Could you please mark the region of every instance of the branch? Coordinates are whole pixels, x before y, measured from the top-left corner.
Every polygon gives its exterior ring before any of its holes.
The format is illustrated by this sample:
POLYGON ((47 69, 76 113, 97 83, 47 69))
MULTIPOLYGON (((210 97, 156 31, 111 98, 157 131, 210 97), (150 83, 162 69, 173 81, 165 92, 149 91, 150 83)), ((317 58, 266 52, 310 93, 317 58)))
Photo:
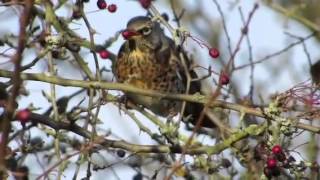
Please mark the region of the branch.
POLYGON ((306 41, 310 39, 315 36, 315 33, 312 33, 307 36, 302 38, 288 45, 282 49, 273 53, 269 54, 262 58, 252 62, 246 64, 240 65, 234 68, 235 71, 238 70, 248 67, 253 65, 258 64, 270 59, 288 51, 290 49, 296 46, 297 45, 302 44, 306 41))
MULTIPOLYGON (((183 145, 179 146, 159 145, 141 145, 129 143, 125 141, 121 140, 113 140, 98 136, 94 138, 99 140, 97 141, 93 140, 93 142, 97 142, 105 148, 118 148, 137 153, 180 153, 184 152, 184 153, 192 155, 203 154, 209 154, 209 155, 221 153, 224 150, 232 146, 236 142, 250 136, 254 136, 262 134, 266 130, 267 126, 266 123, 262 125, 252 125, 247 128, 237 132, 232 135, 224 141, 213 146, 204 145, 200 146, 189 146, 189 148, 183 150, 183 145)), ((31 113, 30 118, 31 123, 40 123, 50 127, 56 130, 67 130, 83 137, 87 139, 91 139, 92 132, 88 131, 73 123, 68 123, 64 121, 57 122, 53 120, 46 116, 34 113, 31 113)))
MULTIPOLYGON (((209 103, 208 102, 210 101, 209 97, 197 94, 193 95, 178 94, 174 94, 170 93, 171 94, 162 93, 157 91, 141 89, 130 85, 119 83, 115 83, 92 81, 75 80, 48 76, 41 73, 20 73, 21 80, 29 80, 45 82, 54 84, 64 86, 80 87, 90 89, 90 88, 101 89, 117 90, 144 95, 147 96, 156 97, 175 100, 192 102, 196 103, 207 104, 211 108, 218 107, 232 110, 260 117, 265 118, 264 114, 260 109, 249 107, 242 105, 223 101, 219 100, 215 100, 209 103)), ((320 133, 320 127, 317 127, 301 123, 297 123, 296 127, 302 129, 310 131, 316 133, 320 133)), ((14 72, 5 70, 0 70, 0 77, 4 77, 11 78, 14 72)))
POLYGON ((11 130, 11 120, 13 117, 14 112, 16 107, 16 99, 19 94, 20 84, 21 86, 21 80, 22 80, 20 76, 22 57, 23 52, 25 48, 27 37, 26 27, 28 26, 30 19, 31 11, 33 4, 33 0, 27 0, 26 2, 25 0, 25 5, 20 17, 20 24, 18 44, 17 49, 15 54, 12 58, 11 60, 14 64, 14 70, 12 73, 11 80, 13 83, 12 92, 10 97, 9 98, 8 105, 6 109, 4 114, 4 118, 1 123, 1 125, 0 123, 2 135, 1 133, 0 154, 0 171, 4 170, 5 168, 5 164, 6 150, 8 141, 8 137, 11 130))
POLYGON ((316 37, 319 39, 320 39, 320 26, 313 22, 309 20, 302 16, 301 16, 294 12, 282 7, 283 6, 278 5, 275 3, 270 3, 266 2, 266 3, 269 7, 285 16, 294 20, 295 20, 303 25, 309 29, 310 31, 315 32, 316 37))

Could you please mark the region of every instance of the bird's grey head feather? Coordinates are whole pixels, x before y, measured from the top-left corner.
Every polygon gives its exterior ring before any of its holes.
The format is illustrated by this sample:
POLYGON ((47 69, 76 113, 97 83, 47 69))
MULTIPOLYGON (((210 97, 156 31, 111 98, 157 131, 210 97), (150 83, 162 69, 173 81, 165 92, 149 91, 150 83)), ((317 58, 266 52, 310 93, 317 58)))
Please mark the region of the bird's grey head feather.
POLYGON ((148 46, 149 48, 156 49, 160 48, 166 39, 162 28, 161 28, 159 23, 151 20, 152 19, 146 16, 138 16, 130 19, 127 24, 127 29, 131 31, 134 31, 140 34, 141 34, 141 39, 138 39, 138 44, 140 44, 148 46))

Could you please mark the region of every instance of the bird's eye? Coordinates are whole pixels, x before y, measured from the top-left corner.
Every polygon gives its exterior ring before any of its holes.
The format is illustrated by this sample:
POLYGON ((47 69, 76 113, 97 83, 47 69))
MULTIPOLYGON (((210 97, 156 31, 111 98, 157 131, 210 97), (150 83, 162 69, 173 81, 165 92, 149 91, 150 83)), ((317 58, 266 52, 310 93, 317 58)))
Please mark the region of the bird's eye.
POLYGON ((147 27, 146 27, 142 29, 141 28, 141 33, 144 35, 149 35, 151 32, 152 31, 151 28, 147 27))

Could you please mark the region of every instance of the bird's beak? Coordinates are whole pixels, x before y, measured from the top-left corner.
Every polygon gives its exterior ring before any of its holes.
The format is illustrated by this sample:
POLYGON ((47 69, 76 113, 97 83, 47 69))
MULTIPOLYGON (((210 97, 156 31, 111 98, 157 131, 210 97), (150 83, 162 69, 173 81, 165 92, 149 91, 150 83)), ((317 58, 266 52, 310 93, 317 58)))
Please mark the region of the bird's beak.
POLYGON ((124 39, 128 40, 133 38, 141 34, 133 30, 127 29, 126 29, 122 31, 122 35, 124 39))

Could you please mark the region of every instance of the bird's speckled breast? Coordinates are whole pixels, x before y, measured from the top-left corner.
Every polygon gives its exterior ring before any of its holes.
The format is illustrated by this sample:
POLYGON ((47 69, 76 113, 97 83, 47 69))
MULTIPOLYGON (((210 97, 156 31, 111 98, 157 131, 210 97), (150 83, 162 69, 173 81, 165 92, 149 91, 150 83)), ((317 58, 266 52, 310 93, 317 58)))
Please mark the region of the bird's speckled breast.
MULTIPOLYGON (((120 82, 138 87, 139 88, 150 90, 154 90, 166 93, 179 93, 183 92, 182 83, 178 76, 176 71, 177 65, 173 62, 167 61, 170 63, 159 63, 155 57, 154 51, 150 51, 144 50, 144 52, 138 49, 128 52, 124 52, 120 53, 116 65, 115 74, 118 82, 120 82)), ((133 101, 146 107, 150 109, 155 113, 164 116, 168 115, 170 111, 174 111, 180 109, 180 103, 163 99, 139 95, 132 93, 126 93, 133 101)))
POLYGON ((143 52, 139 50, 135 50, 128 53, 124 53, 122 58, 118 58, 116 66, 116 77, 118 81, 136 86, 140 88, 146 89, 150 89, 159 91, 164 92, 176 92, 176 87, 174 87, 175 83, 179 80, 176 72, 174 69, 174 65, 170 64, 161 64, 156 61, 155 57, 154 52, 149 51, 147 52, 143 52))

